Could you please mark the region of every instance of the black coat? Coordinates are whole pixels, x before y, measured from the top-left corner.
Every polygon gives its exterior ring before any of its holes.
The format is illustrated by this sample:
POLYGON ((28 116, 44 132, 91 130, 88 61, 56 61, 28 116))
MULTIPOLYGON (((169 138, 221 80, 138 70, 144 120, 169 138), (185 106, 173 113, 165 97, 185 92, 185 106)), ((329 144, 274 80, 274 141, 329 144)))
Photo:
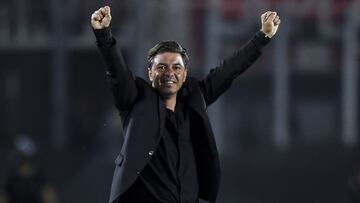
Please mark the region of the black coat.
MULTIPOLYGON (((99 45, 101 55, 106 64, 106 72, 109 78, 110 78, 115 104, 120 113, 123 124, 123 128, 125 137, 123 146, 120 153, 115 161, 116 165, 112 182, 110 198, 109 202, 112 203, 130 187, 135 181, 156 150, 164 129, 165 117, 165 110, 164 105, 159 95, 149 83, 138 77, 134 77, 131 72, 126 66, 120 51, 116 48, 116 41, 112 47, 103 47, 99 45)), ((223 92, 229 88, 233 80, 247 69, 261 54, 261 49, 269 40, 259 31, 254 37, 218 67, 212 69, 205 79, 199 80, 189 77, 184 84, 180 91, 183 96, 184 105, 188 106, 191 112, 190 121, 191 125, 190 130, 197 166, 199 182, 199 197, 210 202, 215 202, 218 192, 220 180, 220 170, 218 154, 213 133, 206 110, 207 106, 214 102, 223 92)))

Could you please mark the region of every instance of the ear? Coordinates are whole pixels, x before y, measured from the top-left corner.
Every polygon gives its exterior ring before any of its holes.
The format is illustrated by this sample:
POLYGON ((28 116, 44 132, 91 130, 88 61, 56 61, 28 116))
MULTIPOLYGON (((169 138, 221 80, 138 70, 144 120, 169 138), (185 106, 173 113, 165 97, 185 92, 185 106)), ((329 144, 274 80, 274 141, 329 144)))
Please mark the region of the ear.
POLYGON ((184 77, 183 82, 185 82, 187 78, 187 67, 184 72, 184 77))
POLYGON ((151 66, 150 68, 149 66, 148 71, 149 80, 152 82, 153 80, 151 66))

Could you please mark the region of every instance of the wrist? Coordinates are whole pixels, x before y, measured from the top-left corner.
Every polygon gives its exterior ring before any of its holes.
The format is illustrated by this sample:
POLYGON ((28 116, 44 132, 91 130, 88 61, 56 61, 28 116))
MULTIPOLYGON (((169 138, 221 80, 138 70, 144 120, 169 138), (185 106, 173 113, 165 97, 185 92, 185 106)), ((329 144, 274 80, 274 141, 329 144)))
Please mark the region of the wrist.
POLYGON ((263 31, 262 30, 258 30, 260 31, 256 32, 254 41, 257 47, 261 48, 267 44, 271 41, 271 38, 267 37, 263 31))
POLYGON ((95 29, 93 30, 95 34, 97 41, 98 45, 101 46, 109 46, 113 44, 113 35, 112 35, 110 27, 105 27, 107 28, 99 29, 95 29))
POLYGON ((266 38, 270 38, 270 39, 274 36, 269 33, 264 32, 263 29, 260 29, 260 31, 266 38))

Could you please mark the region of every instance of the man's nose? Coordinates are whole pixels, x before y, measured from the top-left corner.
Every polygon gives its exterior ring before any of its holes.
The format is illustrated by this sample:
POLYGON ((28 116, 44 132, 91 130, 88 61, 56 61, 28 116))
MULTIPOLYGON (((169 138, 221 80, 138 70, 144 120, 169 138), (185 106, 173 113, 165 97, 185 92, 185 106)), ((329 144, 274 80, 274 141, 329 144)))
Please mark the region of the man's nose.
POLYGON ((174 75, 174 72, 172 68, 167 68, 165 71, 165 75, 170 76, 174 75))

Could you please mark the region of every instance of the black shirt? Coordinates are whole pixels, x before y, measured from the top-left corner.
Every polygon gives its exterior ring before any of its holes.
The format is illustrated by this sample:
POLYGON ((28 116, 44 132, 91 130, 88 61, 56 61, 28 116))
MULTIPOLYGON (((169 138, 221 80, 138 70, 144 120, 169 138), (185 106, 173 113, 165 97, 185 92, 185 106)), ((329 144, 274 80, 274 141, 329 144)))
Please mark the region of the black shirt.
POLYGON ((119 200, 119 203, 136 203, 140 202, 153 203, 198 203, 198 196, 199 188, 197 176, 197 171, 194 152, 189 132, 190 128, 190 111, 179 102, 174 112, 166 108, 165 128, 161 139, 159 145, 152 158, 143 170, 138 178, 128 191, 125 192, 119 200))
POLYGON ((198 201, 198 184, 195 157, 190 135, 190 113, 185 106, 180 103, 178 103, 174 112, 166 108, 166 119, 164 132, 160 141, 159 145, 152 158, 148 164, 141 173, 140 178, 145 185, 154 197, 162 202, 171 203, 193 203, 198 201))

